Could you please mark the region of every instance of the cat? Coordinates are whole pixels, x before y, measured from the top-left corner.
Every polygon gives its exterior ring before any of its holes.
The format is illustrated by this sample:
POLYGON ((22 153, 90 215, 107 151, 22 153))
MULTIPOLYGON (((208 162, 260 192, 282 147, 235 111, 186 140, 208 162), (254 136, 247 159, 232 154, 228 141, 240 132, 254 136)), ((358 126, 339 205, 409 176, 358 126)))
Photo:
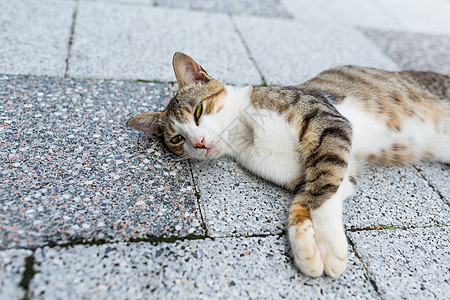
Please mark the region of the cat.
POLYGON ((394 72, 355 66, 344 66, 324 71, 312 79, 297 86, 252 86, 238 87, 222 84, 213 78, 192 58, 178 51, 173 58, 173 66, 178 85, 178 91, 165 110, 160 112, 148 112, 132 117, 127 123, 129 127, 154 135, 160 135, 168 149, 182 157, 203 160, 227 155, 255 174, 293 192, 294 197, 289 209, 288 224, 288 234, 295 263, 302 272, 313 277, 326 274, 334 278, 343 273, 347 265, 348 247, 342 219, 343 201, 355 192, 360 166, 366 162, 389 164, 399 164, 415 162, 426 159, 450 163, 450 78, 444 74, 410 71, 394 72))

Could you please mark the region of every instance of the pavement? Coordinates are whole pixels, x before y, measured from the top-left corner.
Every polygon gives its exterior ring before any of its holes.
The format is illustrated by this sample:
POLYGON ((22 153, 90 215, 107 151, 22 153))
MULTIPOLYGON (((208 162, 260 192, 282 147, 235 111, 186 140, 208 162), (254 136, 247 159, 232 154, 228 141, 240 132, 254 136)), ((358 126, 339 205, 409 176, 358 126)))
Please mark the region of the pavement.
POLYGON ((0 0, 0 299, 299 299, 450 299, 450 204, 449 165, 435 163, 425 163, 400 167, 369 167, 365 169, 357 195, 345 203, 344 222, 349 243, 349 266, 340 278, 310 278, 300 273, 293 265, 285 230, 290 193, 254 176, 227 159, 202 163, 177 159, 160 142, 126 127, 126 120, 135 114, 164 109, 176 90, 171 63, 173 52, 181 51, 191 55, 215 78, 233 85, 297 84, 328 68, 347 63, 394 70, 407 69, 438 71, 450 75, 450 0, 337 0, 333 1, 279 0, 241 1, 107 0, 0 0))

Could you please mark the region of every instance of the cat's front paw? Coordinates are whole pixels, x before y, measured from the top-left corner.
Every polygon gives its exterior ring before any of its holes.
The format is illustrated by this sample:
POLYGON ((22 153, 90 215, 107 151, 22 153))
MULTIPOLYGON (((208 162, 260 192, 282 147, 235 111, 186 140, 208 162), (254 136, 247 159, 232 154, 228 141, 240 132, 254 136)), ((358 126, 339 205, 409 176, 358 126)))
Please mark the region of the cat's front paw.
POLYGON ((314 229, 310 220, 306 220, 299 224, 289 227, 289 237, 293 255, 296 266, 305 274, 314 277, 322 275, 324 268, 324 264, 314 237, 314 229))
POLYGON ((320 276, 324 272, 331 277, 337 277, 345 271, 348 259, 347 241, 343 230, 330 231, 326 232, 314 232, 313 226, 310 220, 307 220, 289 228, 289 238, 295 263, 300 270, 307 275, 314 277, 320 276))
POLYGON ((345 270, 347 265, 348 257, 348 249, 347 240, 343 230, 341 231, 322 233, 317 229, 315 236, 316 241, 323 260, 324 268, 325 273, 329 276, 333 277, 337 277, 342 274, 345 270))

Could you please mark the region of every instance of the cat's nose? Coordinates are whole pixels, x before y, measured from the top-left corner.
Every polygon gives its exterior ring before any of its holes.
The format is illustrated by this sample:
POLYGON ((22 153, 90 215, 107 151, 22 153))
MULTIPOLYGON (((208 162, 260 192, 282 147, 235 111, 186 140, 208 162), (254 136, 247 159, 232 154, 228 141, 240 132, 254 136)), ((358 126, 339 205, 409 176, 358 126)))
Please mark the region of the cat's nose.
POLYGON ((194 144, 194 148, 205 148, 204 143, 204 139, 203 137, 199 139, 196 140, 198 141, 194 144))

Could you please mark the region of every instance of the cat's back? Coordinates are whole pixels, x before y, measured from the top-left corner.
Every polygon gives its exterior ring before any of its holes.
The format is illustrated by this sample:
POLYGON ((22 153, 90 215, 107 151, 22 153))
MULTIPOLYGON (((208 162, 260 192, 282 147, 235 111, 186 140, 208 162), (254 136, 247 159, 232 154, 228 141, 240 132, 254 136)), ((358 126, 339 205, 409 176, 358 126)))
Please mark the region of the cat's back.
POLYGON ((340 102, 350 95, 368 101, 372 100, 397 103, 403 100, 417 100, 421 99, 429 101, 435 100, 435 98, 450 101, 450 77, 446 75, 432 72, 409 71, 395 72, 371 68, 355 66, 342 66, 325 71, 308 81, 298 86, 308 92, 317 92, 328 93, 336 102, 340 102))
POLYGON ((433 157, 444 161, 448 160, 446 152, 450 149, 450 78, 443 74, 411 71, 393 72, 369 68, 350 66, 344 66, 322 72, 318 76, 298 87, 309 93, 325 96, 334 101, 335 108, 353 124, 353 145, 356 152, 366 159, 379 162, 394 163, 401 163, 413 161, 427 157, 433 157))

